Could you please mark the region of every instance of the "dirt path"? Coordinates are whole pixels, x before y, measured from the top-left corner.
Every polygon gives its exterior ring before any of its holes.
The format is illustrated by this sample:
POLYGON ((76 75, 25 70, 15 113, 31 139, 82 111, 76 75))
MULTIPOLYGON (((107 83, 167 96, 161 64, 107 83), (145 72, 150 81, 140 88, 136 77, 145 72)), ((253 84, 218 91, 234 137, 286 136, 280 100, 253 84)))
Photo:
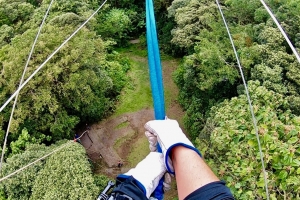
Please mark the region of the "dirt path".
MULTIPOLYGON (((143 140, 142 143, 148 145, 145 143, 144 128, 144 124, 148 121, 154 119, 154 113, 153 109, 145 108, 139 111, 131 113, 126 113, 116 117, 111 117, 91 126, 89 132, 82 137, 82 143, 86 149, 89 156, 94 162, 100 163, 101 167, 98 166, 97 173, 103 173, 111 177, 128 170, 130 166, 128 158, 133 151, 139 151, 140 145, 140 141, 143 140), (124 167, 118 170, 117 165, 120 160, 124 163, 124 167)), ((182 124, 182 117, 184 114, 176 99, 178 95, 178 89, 174 82, 173 83, 172 74, 179 63, 175 60, 167 60, 162 62, 163 70, 166 105, 166 112, 169 118, 176 119, 182 124)), ((147 66, 147 59, 143 57, 128 54, 129 58, 135 61, 145 63, 147 66)), ((141 158, 133 158, 136 159, 136 164, 141 158)), ((147 148, 145 151, 149 151, 147 148)), ((139 156, 143 158, 143 155, 139 156)))
POLYGON ((91 129, 88 134, 84 135, 81 140, 83 145, 86 149, 89 156, 93 161, 99 161, 101 158, 106 163, 107 167, 111 168, 113 167, 117 167, 118 161, 127 162, 121 158, 126 158, 129 152, 129 146, 132 142, 132 140, 144 134, 144 129, 143 127, 145 123, 153 118, 153 110, 146 109, 133 113, 128 113, 123 115, 116 118, 108 119, 103 121, 98 124, 91 125, 91 129), (118 145, 118 139, 125 138, 125 141, 118 145), (128 140, 126 143, 126 139, 128 140))

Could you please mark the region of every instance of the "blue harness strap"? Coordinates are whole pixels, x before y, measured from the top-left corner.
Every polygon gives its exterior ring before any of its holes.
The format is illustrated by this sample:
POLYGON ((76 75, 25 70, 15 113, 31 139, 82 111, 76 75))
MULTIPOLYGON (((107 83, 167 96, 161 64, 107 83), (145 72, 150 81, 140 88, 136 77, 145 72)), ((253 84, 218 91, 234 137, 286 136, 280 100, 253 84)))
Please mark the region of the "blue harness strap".
MULTIPOLYGON (((161 63, 157 35, 155 20, 153 2, 152 0, 146 0, 146 31, 147 39, 148 57, 148 61, 150 77, 152 95, 153 99, 155 119, 160 120, 165 120, 165 111, 164 94, 163 83, 161 63)), ((154 197, 159 200, 163 200, 163 177, 159 183, 159 184, 153 193, 154 197)), ((157 145, 158 152, 162 152, 162 151, 159 145, 157 145)))

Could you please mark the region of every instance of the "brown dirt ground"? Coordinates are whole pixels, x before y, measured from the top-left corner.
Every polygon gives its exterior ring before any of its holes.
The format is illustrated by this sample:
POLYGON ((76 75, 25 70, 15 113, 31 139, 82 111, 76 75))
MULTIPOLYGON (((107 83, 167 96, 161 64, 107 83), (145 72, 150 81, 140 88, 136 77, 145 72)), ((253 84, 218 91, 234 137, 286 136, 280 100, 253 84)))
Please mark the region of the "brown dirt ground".
MULTIPOLYGON (((127 113, 117 117, 109 118, 98 123, 90 126, 90 130, 81 138, 82 145, 86 148, 87 153, 92 161, 97 165, 97 173, 103 173, 112 178, 119 174, 128 171, 129 167, 126 164, 127 160, 126 159, 130 152, 130 147, 141 138, 144 137, 144 124, 148 121, 154 119, 154 113, 153 109, 145 109, 132 113, 127 113), (120 169, 117 167, 118 161, 124 162, 124 166, 120 169)), ((173 83, 172 74, 179 63, 175 60, 169 60, 165 61, 162 61, 164 81, 164 87, 169 89, 172 93, 170 98, 170 102, 166 108, 166 112, 169 118, 178 120, 182 128, 182 118, 184 113, 177 101, 178 89, 174 82, 173 83)), ((178 195, 175 189, 172 193, 171 191, 166 199, 172 199, 178 195)), ((132 56, 131 59, 147 62, 145 58, 137 56, 132 56)), ((173 183, 173 188, 177 188, 176 187, 173 183)))

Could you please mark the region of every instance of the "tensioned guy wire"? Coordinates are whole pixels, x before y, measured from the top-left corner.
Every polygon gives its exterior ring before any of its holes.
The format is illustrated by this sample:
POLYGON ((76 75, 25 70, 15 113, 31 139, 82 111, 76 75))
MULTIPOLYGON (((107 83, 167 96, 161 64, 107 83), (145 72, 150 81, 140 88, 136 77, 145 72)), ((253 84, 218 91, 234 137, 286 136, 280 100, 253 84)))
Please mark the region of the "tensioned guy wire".
POLYGON ((266 4, 263 0, 260 0, 263 5, 275 23, 281 32, 287 42, 295 55, 299 63, 300 63, 300 58, 299 54, 293 45, 290 41, 290 40, 280 24, 274 15, 266 4))
POLYGON ((77 29, 57 48, 40 66, 27 78, 24 82, 12 95, 2 106, 0 109, 0 112, 4 111, 3 110, 8 104, 17 94, 35 75, 36 73, 40 71, 40 70, 62 47, 75 35, 76 35, 79 30, 87 24, 90 20, 104 5, 107 1, 108 0, 105 0, 93 14, 77 29))
MULTIPOLYGON (((32 46, 26 63, 24 69, 19 85, 19 87, 20 87, 24 80, 24 77, 26 73, 27 69, 28 66, 35 47, 37 41, 43 26, 46 19, 48 15, 50 9, 54 1, 55 0, 51 0, 43 19, 36 36, 32 46)), ((0 172, 1 174, 3 159, 4 157, 7 140, 8 135, 10 130, 11 123, 12 121, 15 108, 16 104, 17 104, 18 96, 19 92, 17 92, 15 98, 12 109, 6 133, 2 150, 0 164, 0 172)))
POLYGON ((234 43, 232 38, 230 32, 229 28, 227 24, 224 16, 220 5, 218 1, 219 0, 216 0, 216 2, 218 6, 220 12, 224 23, 233 49, 235 54, 242 79, 245 89, 247 98, 249 105, 250 110, 252 118, 256 136, 258 144, 261 162, 263 173, 265 187, 267 198, 267 200, 269 200, 268 184, 267 180, 266 169, 265 171, 264 160, 261 145, 258 133, 257 122, 254 113, 253 108, 250 97, 248 89, 244 76, 243 72, 239 59, 234 43))

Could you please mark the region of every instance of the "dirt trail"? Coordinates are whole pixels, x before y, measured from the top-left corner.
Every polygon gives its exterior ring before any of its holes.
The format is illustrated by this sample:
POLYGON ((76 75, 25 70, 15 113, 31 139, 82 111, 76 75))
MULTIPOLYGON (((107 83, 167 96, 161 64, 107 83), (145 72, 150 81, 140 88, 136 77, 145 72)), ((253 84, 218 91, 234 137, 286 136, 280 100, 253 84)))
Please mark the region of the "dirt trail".
POLYGON ((144 109, 140 111, 132 113, 128 113, 123 115, 116 118, 108 119, 103 121, 98 124, 92 125, 88 133, 82 137, 82 144, 86 149, 89 156, 93 161, 97 161, 100 159, 104 160, 108 167, 117 167, 118 161, 126 162, 120 158, 126 158, 129 151, 129 149, 127 145, 121 149, 117 152, 114 147, 119 138, 130 136, 127 138, 132 139, 138 137, 144 133, 144 129, 143 127, 145 123, 153 118, 153 110, 144 109))
MULTIPOLYGON (((144 137, 144 124, 148 121, 154 119, 154 110, 145 108, 137 112, 131 113, 127 113, 117 117, 112 117, 91 126, 89 132, 82 137, 82 143, 86 150, 88 155, 94 162, 101 163, 102 167, 100 172, 112 177, 120 173, 127 171, 126 164, 127 160, 126 159, 130 153, 131 147, 142 137, 144 137), (118 169, 117 165, 120 160, 126 165, 122 169, 118 169)), ((178 95, 178 89, 172 79, 172 74, 179 63, 175 60, 162 61, 164 81, 164 87, 172 93, 166 98, 167 102, 166 112, 169 118, 176 119, 181 123, 184 114, 176 99, 178 95)), ((147 66, 147 60, 146 58, 134 55, 129 55, 130 59, 140 62, 144 62, 147 66)))

